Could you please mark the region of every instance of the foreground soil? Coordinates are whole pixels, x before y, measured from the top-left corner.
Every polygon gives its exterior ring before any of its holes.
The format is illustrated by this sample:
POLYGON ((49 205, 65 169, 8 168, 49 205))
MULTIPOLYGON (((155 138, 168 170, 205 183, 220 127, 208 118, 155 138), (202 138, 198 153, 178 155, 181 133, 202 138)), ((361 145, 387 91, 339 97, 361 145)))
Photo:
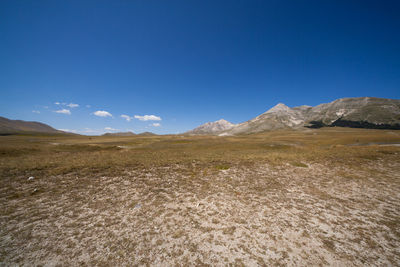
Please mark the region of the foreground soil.
MULTIPOLYGON (((138 265, 163 266, 205 265, 220 266, 268 266, 272 265, 303 266, 317 265, 352 266, 400 265, 400 147, 387 145, 383 147, 374 144, 370 149, 378 153, 363 154, 357 165, 343 163, 336 158, 313 161, 304 160, 293 162, 293 154, 287 155, 290 160, 286 162, 284 155, 279 165, 274 161, 257 158, 252 160, 210 161, 196 159, 151 165, 140 164, 125 166, 115 173, 109 172, 89 173, 78 169, 56 174, 42 170, 35 172, 34 178, 29 179, 27 168, 19 174, 3 161, 2 184, 0 190, 0 261, 2 265, 45 265, 50 266, 103 265, 131 266, 138 265)), ((341 146, 328 149, 341 150, 341 146)), ((11 156, 5 155, 10 163, 11 156)))

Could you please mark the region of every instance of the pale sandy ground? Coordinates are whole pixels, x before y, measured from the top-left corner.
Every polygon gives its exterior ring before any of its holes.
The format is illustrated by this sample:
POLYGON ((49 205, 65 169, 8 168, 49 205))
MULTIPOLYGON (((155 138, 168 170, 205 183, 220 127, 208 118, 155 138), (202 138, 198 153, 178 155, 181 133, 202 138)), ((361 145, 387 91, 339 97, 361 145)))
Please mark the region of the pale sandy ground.
POLYGON ((310 165, 306 168, 288 165, 276 167, 261 163, 247 166, 231 166, 228 170, 203 169, 194 162, 191 166, 174 166, 147 170, 139 169, 127 170, 124 176, 114 178, 106 177, 82 177, 75 175, 36 178, 28 182, 25 177, 16 178, 13 187, 19 193, 12 197, 2 188, 0 192, 1 201, 0 232, 0 265, 26 265, 65 266, 88 265, 131 266, 135 265, 168 266, 206 265, 219 266, 231 265, 260 266, 282 265, 289 266, 400 266, 400 162, 385 162, 373 160, 373 170, 352 170, 321 165, 310 165))

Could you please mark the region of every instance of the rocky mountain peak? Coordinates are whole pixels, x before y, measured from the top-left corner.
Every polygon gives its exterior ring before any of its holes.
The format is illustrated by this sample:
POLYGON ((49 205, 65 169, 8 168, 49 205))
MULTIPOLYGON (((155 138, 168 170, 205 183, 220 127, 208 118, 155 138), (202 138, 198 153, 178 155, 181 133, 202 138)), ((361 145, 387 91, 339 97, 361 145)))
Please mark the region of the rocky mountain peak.
POLYGON ((266 112, 264 113, 269 113, 286 112, 290 112, 291 110, 291 108, 290 108, 286 105, 282 103, 279 103, 273 107, 266 112))
POLYGON ((229 127, 235 125, 233 124, 228 121, 224 119, 219 119, 221 120, 218 120, 212 123, 217 124, 227 126, 229 127))

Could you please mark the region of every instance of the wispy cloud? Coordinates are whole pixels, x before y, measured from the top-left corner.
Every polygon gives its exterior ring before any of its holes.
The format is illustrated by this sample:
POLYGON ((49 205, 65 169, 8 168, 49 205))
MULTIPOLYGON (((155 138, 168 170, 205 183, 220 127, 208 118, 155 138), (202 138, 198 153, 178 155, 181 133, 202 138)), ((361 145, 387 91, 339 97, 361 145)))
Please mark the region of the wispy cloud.
POLYGON ((93 114, 100 117, 112 117, 112 114, 106 111, 102 111, 100 110, 93 113, 93 114))
POLYGON ((32 110, 33 114, 34 113, 40 114, 40 111, 36 110, 32 110))
POLYGON ((58 130, 66 132, 77 133, 77 131, 76 130, 64 129, 58 129, 58 130))
POLYGON ((142 116, 138 115, 135 115, 134 118, 135 118, 142 121, 161 121, 161 118, 157 116, 153 115, 146 115, 142 116))
POLYGON ((152 124, 151 125, 151 126, 158 127, 162 126, 161 125, 160 123, 154 123, 152 124))
POLYGON ((95 135, 102 134, 106 131, 103 129, 95 129, 89 128, 85 128, 82 130, 77 130, 77 133, 88 135, 95 135))
POLYGON ((118 131, 118 129, 116 129, 109 127, 105 127, 104 129, 108 131, 118 131))
POLYGON ((58 105, 66 106, 70 108, 75 108, 79 107, 79 104, 71 103, 67 104, 69 103, 63 102, 58 102, 58 101, 53 104, 58 105))
POLYGON ((89 128, 86 128, 81 132, 86 133, 98 133, 101 131, 93 129, 89 128))
POLYGON ((134 118, 129 116, 129 115, 126 115, 124 114, 119 117, 126 119, 127 122, 128 120, 128 122, 132 120, 130 119, 134 118))
POLYGON ((71 114, 70 110, 66 109, 63 109, 55 111, 57 113, 71 115, 71 114))
POLYGON ((65 105, 69 107, 71 108, 74 108, 79 107, 79 104, 70 103, 70 104, 65 105))

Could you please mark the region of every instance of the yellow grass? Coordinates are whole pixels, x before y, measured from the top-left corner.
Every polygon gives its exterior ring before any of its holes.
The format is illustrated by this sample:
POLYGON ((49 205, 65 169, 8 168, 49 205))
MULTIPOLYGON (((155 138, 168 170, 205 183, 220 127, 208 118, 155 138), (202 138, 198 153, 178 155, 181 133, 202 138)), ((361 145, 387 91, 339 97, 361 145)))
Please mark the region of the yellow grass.
POLYGON ((7 265, 111 265, 121 266, 150 265, 156 266, 219 265, 269 266, 274 265, 308 266, 323 265, 400 265, 400 146, 381 146, 400 142, 400 131, 333 128, 312 130, 269 132, 255 135, 223 137, 213 136, 88 137, 84 136, 0 136, 0 263, 7 265))
POLYGON ((400 136, 398 132, 393 131, 333 128, 304 131, 278 131, 255 135, 234 137, 198 136, 107 137, 88 137, 80 136, 76 137, 22 136, 0 136, 0 171, 3 176, 29 174, 36 175, 37 173, 51 175, 74 172, 89 174, 96 173, 118 174, 128 168, 162 166, 172 164, 188 164, 195 161, 206 166, 214 165, 216 169, 228 169, 230 164, 242 164, 263 161, 276 165, 288 164, 305 166, 306 162, 323 162, 328 161, 333 164, 357 165, 364 160, 373 159, 390 155, 397 148, 377 146, 361 146, 365 144, 376 143, 400 143, 400 136), (359 144, 360 146, 348 146, 359 144))

